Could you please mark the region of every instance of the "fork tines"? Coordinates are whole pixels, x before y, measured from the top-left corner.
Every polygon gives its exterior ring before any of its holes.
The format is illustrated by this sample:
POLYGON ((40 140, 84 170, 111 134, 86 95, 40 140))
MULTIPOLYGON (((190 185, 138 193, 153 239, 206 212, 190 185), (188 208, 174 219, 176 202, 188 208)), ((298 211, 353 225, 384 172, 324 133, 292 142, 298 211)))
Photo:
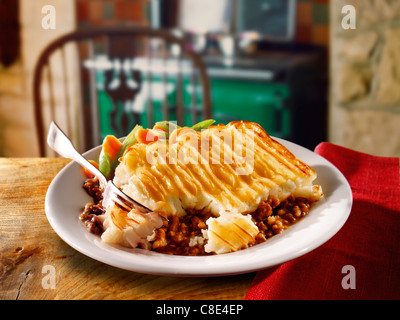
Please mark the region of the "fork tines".
POLYGON ((151 212, 151 210, 138 203, 127 195, 112 183, 111 186, 111 200, 117 205, 123 209, 129 211, 133 209, 135 209, 139 211, 139 212, 146 213, 151 212))

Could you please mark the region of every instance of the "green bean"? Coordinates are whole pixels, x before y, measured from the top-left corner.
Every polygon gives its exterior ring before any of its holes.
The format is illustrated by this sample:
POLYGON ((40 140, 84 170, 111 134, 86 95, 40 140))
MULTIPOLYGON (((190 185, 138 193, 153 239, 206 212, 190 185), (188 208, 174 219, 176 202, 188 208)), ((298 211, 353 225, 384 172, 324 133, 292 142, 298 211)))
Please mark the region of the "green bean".
POLYGON ((137 142, 135 135, 138 129, 142 128, 142 126, 138 125, 136 125, 126 138, 124 140, 122 143, 120 148, 112 163, 111 164, 110 171, 116 170, 115 169, 119 163, 119 159, 124 153, 127 148, 137 142))
POLYGON ((156 122, 154 126, 154 127, 157 126, 161 128, 163 130, 168 132, 169 128, 169 121, 159 121, 161 122, 156 122))
POLYGON ((206 129, 210 126, 216 121, 212 119, 208 119, 200 122, 192 126, 191 129, 198 131, 205 129, 206 129))
POLYGON ((107 178, 109 177, 111 170, 110 158, 108 154, 104 151, 104 148, 102 148, 99 159, 99 169, 103 175, 107 178))
POLYGON ((168 138, 170 133, 173 131, 178 128, 182 128, 180 126, 173 122, 167 121, 159 121, 154 125, 159 127, 166 132, 166 138, 168 138))

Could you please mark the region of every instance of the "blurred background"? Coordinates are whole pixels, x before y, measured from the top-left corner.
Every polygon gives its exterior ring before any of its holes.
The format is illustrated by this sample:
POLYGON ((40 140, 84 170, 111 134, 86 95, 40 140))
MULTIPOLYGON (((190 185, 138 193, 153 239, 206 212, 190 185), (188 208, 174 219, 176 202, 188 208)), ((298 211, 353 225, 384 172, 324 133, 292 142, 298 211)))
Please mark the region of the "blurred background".
MULTIPOLYGON (((100 0, 0 0, 0 157, 32 157, 40 155, 39 151, 33 102, 33 80, 35 67, 40 54, 51 41, 71 31, 102 27, 127 27, 146 26, 167 31, 182 39, 189 49, 199 54, 205 64, 210 83, 212 118, 224 123, 234 120, 246 120, 258 122, 271 135, 286 139, 312 149, 321 141, 328 141, 363 152, 384 156, 400 156, 400 0, 218 0, 116 0, 112 1, 100 0), (346 15, 342 10, 347 4, 355 7, 356 29, 343 28, 342 22, 346 15), (47 4, 55 8, 55 28, 45 29, 42 24, 48 11, 41 12, 47 4)), ((109 123, 107 111, 114 108, 112 96, 102 90, 107 80, 96 72, 97 104, 100 125, 95 127, 97 138, 84 146, 84 150, 101 141, 103 136, 111 133, 120 136, 125 133, 109 123)), ((135 97, 124 104, 124 112, 128 112, 140 93, 135 92, 135 97)), ((99 65, 93 59, 77 62, 96 69, 99 65)), ((110 62, 112 57, 100 56, 115 71, 120 65, 110 62)), ((69 97, 72 102, 78 93, 72 90, 69 97)))

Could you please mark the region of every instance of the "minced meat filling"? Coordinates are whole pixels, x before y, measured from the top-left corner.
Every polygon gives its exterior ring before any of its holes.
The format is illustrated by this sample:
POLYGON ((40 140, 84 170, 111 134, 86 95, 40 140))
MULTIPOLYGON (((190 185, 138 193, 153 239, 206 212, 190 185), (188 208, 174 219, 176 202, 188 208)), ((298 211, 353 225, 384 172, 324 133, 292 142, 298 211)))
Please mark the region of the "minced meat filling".
POLYGON ((93 203, 87 203, 80 216, 80 220, 84 223, 89 232, 93 233, 97 235, 101 235, 104 232, 102 223, 98 217, 100 215, 104 214, 105 210, 101 203, 103 198, 102 193, 103 191, 100 187, 97 178, 88 178, 84 183, 83 187, 87 192, 93 199, 93 203))
MULTIPOLYGON (((206 222, 213 215, 194 210, 188 210, 186 215, 182 217, 173 216, 164 220, 164 224, 161 228, 157 229, 151 242, 151 250, 158 252, 167 254, 196 256, 197 255, 209 255, 204 249, 207 239, 202 238, 202 230, 207 229, 206 222)), ((309 213, 311 204, 306 198, 295 198, 291 196, 282 202, 275 198, 270 199, 261 203, 256 211, 250 213, 253 221, 260 231, 254 241, 250 246, 258 244, 263 242, 286 229, 298 221, 309 213)), ((93 203, 88 203, 81 213, 80 218, 90 232, 100 236, 103 232, 103 226, 98 216, 104 214, 105 210, 102 205, 102 190, 97 179, 94 178, 85 180, 83 187, 93 199, 93 203)))

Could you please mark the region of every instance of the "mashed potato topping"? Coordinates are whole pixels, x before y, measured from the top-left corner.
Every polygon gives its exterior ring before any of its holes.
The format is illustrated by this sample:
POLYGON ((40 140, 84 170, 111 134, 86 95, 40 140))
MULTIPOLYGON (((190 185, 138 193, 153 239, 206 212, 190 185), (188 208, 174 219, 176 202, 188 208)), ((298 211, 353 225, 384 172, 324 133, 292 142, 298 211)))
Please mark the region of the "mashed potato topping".
POLYGON ((149 145, 143 144, 136 144, 126 152, 116 170, 114 183, 129 195, 153 210, 165 212, 169 215, 184 215, 187 209, 208 210, 218 216, 221 211, 228 210, 234 213, 248 213, 256 210, 259 204, 271 196, 277 196, 281 201, 293 193, 319 198, 323 195, 320 187, 313 188, 312 183, 316 176, 315 171, 292 155, 288 150, 271 138, 255 124, 239 122, 224 126, 215 126, 201 132, 192 132, 188 141, 188 134, 179 135, 175 143, 171 145, 158 142, 149 145), (204 146, 206 140, 214 142, 204 146))
POLYGON ((236 213, 225 212, 216 218, 211 218, 207 220, 208 229, 204 233, 205 238, 209 240, 205 246, 205 252, 213 252, 220 254, 239 250, 247 247, 251 243, 255 243, 255 238, 260 231, 252 220, 250 215, 244 215, 236 213))

